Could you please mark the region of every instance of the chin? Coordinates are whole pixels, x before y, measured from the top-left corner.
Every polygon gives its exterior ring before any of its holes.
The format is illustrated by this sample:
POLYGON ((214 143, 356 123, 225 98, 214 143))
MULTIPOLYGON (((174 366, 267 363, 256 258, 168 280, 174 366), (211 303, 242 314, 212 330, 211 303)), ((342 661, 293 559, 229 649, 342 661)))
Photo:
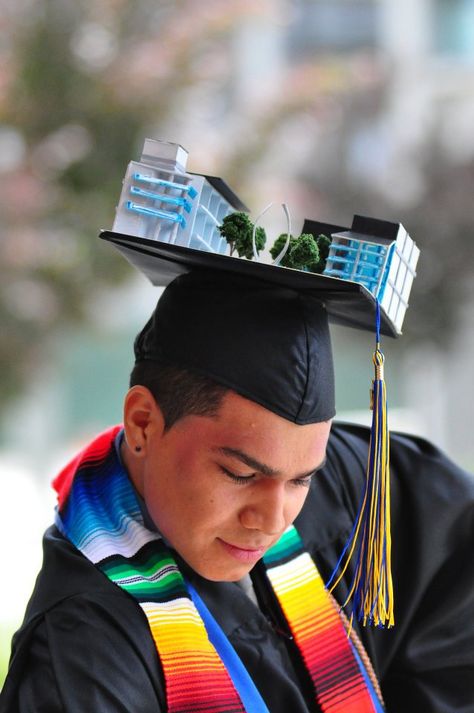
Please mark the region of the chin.
POLYGON ((212 567, 201 567, 197 566, 192 568, 202 577, 213 582, 237 582, 251 571, 252 567, 212 567))

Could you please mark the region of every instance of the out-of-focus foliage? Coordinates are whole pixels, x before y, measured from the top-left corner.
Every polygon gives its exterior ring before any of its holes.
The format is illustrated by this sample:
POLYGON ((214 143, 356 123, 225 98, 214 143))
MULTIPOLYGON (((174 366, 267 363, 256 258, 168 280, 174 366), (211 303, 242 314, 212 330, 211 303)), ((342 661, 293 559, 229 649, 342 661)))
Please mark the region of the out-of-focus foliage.
POLYGON ((160 136, 160 127, 172 118, 187 87, 208 81, 214 70, 196 72, 196 65, 211 46, 227 35, 230 22, 240 3, 229 3, 228 11, 215 14, 195 13, 190 2, 162 3, 113 0, 94 4, 69 0, 34 0, 18 16, 13 10, 3 22, 14 42, 3 50, 0 104, 0 154, 4 147, 6 155, 0 158, 0 197, 1 219, 0 318, 3 330, 0 345, 0 403, 15 394, 43 355, 50 336, 55 336, 64 324, 85 320, 94 292, 108 283, 116 284, 130 274, 129 266, 110 249, 102 249, 97 240, 98 229, 110 226, 127 161, 138 156, 143 138, 149 134, 160 136))
MULTIPOLYGON (((449 152, 441 139, 445 132, 434 115, 423 140, 402 143, 390 129, 391 69, 379 54, 361 51, 337 55, 306 51, 304 56, 285 58, 285 41, 281 43, 282 62, 271 87, 266 78, 248 94, 242 86, 255 72, 242 64, 252 53, 242 40, 248 28, 272 29, 283 38, 292 34, 290 3, 210 0, 200 4, 190 0, 103 0, 94 4, 79 0, 25 0, 12 4, 3 2, 1 22, 4 40, 0 46, 0 322, 0 404, 16 394, 46 353, 51 339, 66 325, 89 320, 96 291, 124 280, 131 273, 127 262, 97 240, 98 229, 111 226, 127 161, 138 158, 145 136, 180 141, 191 150, 189 169, 223 176, 256 213, 277 193, 290 203, 294 215, 347 224, 355 212, 403 222, 423 250, 419 277, 415 285, 416 315, 409 315, 409 330, 419 338, 448 335, 464 283, 472 275, 473 253, 471 204, 474 175, 472 152, 449 152)), ((252 32, 256 69, 271 68, 271 60, 258 54, 259 35, 252 32)))
MULTIPOLYGON (((253 116, 231 93, 233 38, 236 28, 260 12, 265 19, 266 2, 258 9, 246 0, 198 3, 187 0, 160 3, 129 0, 110 0, 92 4, 75 0, 36 0, 6 11, 2 22, 12 41, 2 47, 0 87, 0 153, 0 200, 2 237, 0 247, 0 314, 2 337, 0 344, 0 403, 15 395, 47 352, 49 341, 64 325, 87 320, 95 291, 123 280, 131 271, 126 262, 96 240, 98 229, 111 226, 125 168, 130 159, 138 158, 144 136, 181 140, 175 133, 189 134, 205 106, 214 105, 212 121, 230 122, 226 133, 236 134, 236 111, 243 125, 239 140, 226 142, 225 131, 220 144, 211 133, 217 129, 211 123, 201 142, 207 149, 207 168, 213 165, 239 189, 259 157, 267 152, 273 134, 293 115, 313 104, 319 95, 317 86, 299 86, 296 92, 290 75, 282 82, 282 93, 264 115, 253 116), (252 152, 252 163, 241 162, 242 146, 252 152)), ((199 121, 206 127, 206 116, 199 121)))

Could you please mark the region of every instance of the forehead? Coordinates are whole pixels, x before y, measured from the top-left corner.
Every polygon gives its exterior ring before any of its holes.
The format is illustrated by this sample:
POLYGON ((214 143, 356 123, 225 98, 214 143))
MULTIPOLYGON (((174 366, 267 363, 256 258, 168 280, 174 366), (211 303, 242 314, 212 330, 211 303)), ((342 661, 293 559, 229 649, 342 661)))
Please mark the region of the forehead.
POLYGON ((223 400, 217 416, 213 418, 190 417, 187 426, 185 418, 183 424, 188 434, 192 434, 192 440, 195 446, 213 449, 229 448, 242 451, 280 473, 302 472, 319 466, 324 456, 330 429, 330 422, 302 425, 298 425, 279 416, 259 405, 233 392, 228 392, 223 400))

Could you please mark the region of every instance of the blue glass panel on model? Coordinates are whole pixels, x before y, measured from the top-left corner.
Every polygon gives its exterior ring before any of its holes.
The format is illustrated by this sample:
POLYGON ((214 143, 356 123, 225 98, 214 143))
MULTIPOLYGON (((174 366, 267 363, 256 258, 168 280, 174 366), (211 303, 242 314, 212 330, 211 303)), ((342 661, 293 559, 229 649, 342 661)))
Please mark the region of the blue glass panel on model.
POLYGON ((396 246, 395 243, 390 246, 386 260, 385 264, 385 268, 383 272, 382 277, 378 291, 376 295, 380 303, 382 301, 387 283, 388 276, 391 263, 396 246))
POLYGON ((186 222, 185 217, 177 213, 161 210, 139 205, 130 201, 127 201, 126 206, 129 211, 144 215, 161 219, 180 224, 182 228, 186 227, 186 222))
POLYGON ((191 210, 191 204, 185 199, 181 197, 176 197, 164 194, 158 194, 151 191, 145 190, 135 186, 131 186, 130 193, 134 195, 152 200, 157 201, 184 208, 185 211, 189 213, 191 210))
POLYGON ((167 187, 173 189, 185 192, 187 192, 190 198, 193 199, 197 196, 197 192, 194 187, 190 185, 186 185, 172 181, 154 178, 155 177, 135 173, 133 176, 133 180, 145 182, 163 187, 167 187))

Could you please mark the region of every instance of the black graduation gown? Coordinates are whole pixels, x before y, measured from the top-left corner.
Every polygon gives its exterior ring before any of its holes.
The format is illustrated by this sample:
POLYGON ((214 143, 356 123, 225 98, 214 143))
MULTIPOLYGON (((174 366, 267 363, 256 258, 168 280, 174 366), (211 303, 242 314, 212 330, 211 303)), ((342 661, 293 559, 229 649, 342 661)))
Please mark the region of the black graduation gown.
MULTIPOLYGON (((379 678, 389 713, 474 713, 473 557, 472 552, 474 481, 424 440, 398 435, 391 435, 393 568, 395 582, 396 624, 392 630, 362 630, 361 635, 379 678)), ((0 713, 82 713, 157 712, 166 710, 163 676, 145 616, 135 602, 92 565, 52 527, 44 538, 44 563, 26 613, 24 624, 14 637, 10 670, 0 701, 0 713)), ((186 568, 186 572, 242 659, 272 713, 306 713, 319 710, 314 703, 311 688, 258 564, 251 574, 261 607, 256 607, 237 584, 208 582, 186 568)), ((315 480, 296 525, 323 576, 328 576, 351 529, 363 487, 369 431, 357 426, 333 425, 325 466, 315 480)), ((337 593, 339 601, 344 594, 344 582, 337 593)))

